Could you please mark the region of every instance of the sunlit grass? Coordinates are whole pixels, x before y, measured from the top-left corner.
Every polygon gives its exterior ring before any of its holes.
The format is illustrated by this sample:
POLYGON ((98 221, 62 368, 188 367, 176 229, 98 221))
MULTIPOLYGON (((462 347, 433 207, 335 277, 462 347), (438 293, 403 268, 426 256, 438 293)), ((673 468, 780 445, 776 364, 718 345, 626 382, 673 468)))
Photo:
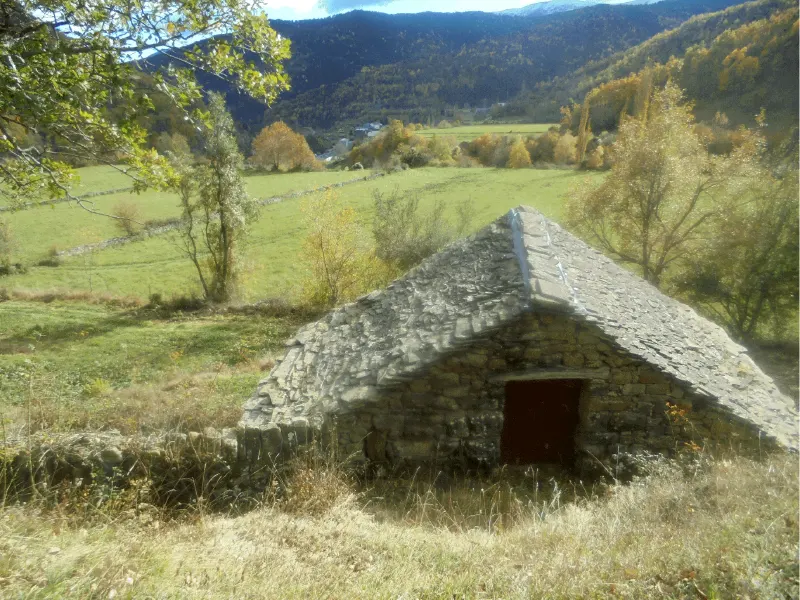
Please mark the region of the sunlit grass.
POLYGON ((479 124, 447 128, 441 129, 437 128, 425 129, 415 132, 424 137, 433 137, 434 135, 455 137, 458 142, 470 141, 486 133, 501 135, 515 134, 525 136, 534 135, 538 135, 547 131, 553 124, 543 124, 539 123, 535 124, 525 123, 510 123, 506 124, 479 124))
MULTIPOLYGON (((15 258, 24 262, 33 262, 42 258, 51 247, 61 250, 122 235, 112 219, 86 211, 72 201, 50 205, 46 205, 3 214, 3 219, 8 221, 12 229, 16 247, 14 254, 15 258)), ((366 176, 369 172, 324 171, 320 172, 249 176, 245 179, 248 191, 255 197, 260 199, 292 193, 366 176)), ((173 193, 150 190, 142 193, 124 192, 91 198, 86 206, 101 213, 112 214, 117 203, 126 202, 137 205, 140 221, 168 219, 180 216, 179 198, 173 193)), ((76 189, 75 194, 120 188, 131 184, 129 180, 109 167, 90 167, 78 170, 82 181, 76 189)))
MULTIPOLYGON (((564 195, 571 184, 585 177, 603 177, 569 170, 426 168, 395 173, 375 180, 348 185, 338 190, 345 202, 355 207, 366 225, 370 222, 373 191, 390 192, 397 189, 406 194, 418 194, 423 208, 440 199, 453 205, 463 200, 471 200, 475 206, 474 230, 497 218, 511 208, 523 204, 534 206, 551 218, 560 219, 564 195)), ((200 292, 191 264, 182 256, 173 236, 167 235, 64 260, 60 267, 32 267, 28 274, 5 277, 2 286, 38 289, 78 289, 148 298, 153 292, 168 295, 200 292)), ((300 259, 304 231, 300 199, 291 199, 278 204, 264 207, 242 248, 241 298, 246 300, 295 295, 302 266, 300 259)), ((93 223, 97 228, 95 235, 84 241, 94 241, 115 235, 112 225, 100 218, 91 220, 76 207, 56 208, 75 219, 76 224, 66 226, 66 219, 37 219, 35 215, 48 215, 52 209, 37 209, 14 214, 15 218, 28 219, 15 222, 30 249, 28 256, 42 256, 56 238, 66 247, 80 242, 81 223, 93 223)), ((292 186, 292 175, 280 175, 248 178, 251 189, 274 193, 277 185, 292 186)), ((295 186, 307 185, 313 176, 319 176, 313 183, 353 178, 354 173, 298 174, 295 186)), ((160 202, 157 198, 149 196, 155 211, 160 202)), ((171 203, 161 200, 161 207, 171 203)))

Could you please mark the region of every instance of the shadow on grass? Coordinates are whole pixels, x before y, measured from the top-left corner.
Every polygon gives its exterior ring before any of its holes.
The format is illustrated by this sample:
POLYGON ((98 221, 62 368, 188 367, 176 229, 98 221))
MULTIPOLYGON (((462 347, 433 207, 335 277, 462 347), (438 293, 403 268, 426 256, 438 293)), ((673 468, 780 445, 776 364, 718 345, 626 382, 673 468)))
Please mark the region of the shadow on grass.
POLYGON ((157 306, 147 306, 119 311, 100 319, 73 320, 63 323, 34 324, 21 332, 0 338, 0 354, 28 353, 31 343, 41 350, 54 350, 75 342, 89 340, 113 333, 122 329, 139 329, 162 325, 195 322, 213 317, 231 317, 222 322, 193 330, 189 339, 175 331, 176 341, 184 342, 186 350, 198 350, 214 346, 214 338, 234 342, 243 335, 254 333, 254 321, 260 324, 259 333, 264 334, 263 321, 275 320, 277 326, 273 328, 278 343, 294 329, 318 316, 318 312, 286 303, 269 301, 252 305, 219 307, 199 303, 167 303, 157 306))

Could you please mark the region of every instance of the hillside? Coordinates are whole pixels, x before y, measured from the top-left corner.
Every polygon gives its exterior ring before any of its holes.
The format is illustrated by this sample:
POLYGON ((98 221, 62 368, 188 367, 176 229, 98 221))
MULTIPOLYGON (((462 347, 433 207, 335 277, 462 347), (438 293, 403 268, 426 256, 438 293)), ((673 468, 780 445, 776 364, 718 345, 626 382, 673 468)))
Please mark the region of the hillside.
MULTIPOLYGON (((714 106, 705 111, 730 110, 734 100, 739 103, 738 91, 730 100, 724 100, 706 76, 689 82, 688 72, 699 57, 718 75, 726 56, 736 48, 742 48, 750 44, 770 45, 767 51, 778 63, 773 66, 766 64, 758 82, 750 82, 751 91, 760 94, 771 109, 796 116, 797 96, 796 58, 797 54, 797 32, 789 27, 788 35, 779 34, 780 25, 776 24, 746 27, 750 24, 767 19, 777 12, 795 8, 796 4, 787 0, 760 0, 731 7, 725 10, 693 17, 676 28, 659 34, 640 44, 601 60, 590 62, 571 73, 540 84, 534 89, 521 93, 503 109, 502 116, 521 116, 532 119, 558 119, 560 106, 568 105, 572 100, 581 102, 588 92, 594 88, 639 72, 649 64, 665 64, 673 57, 691 57, 687 64, 686 81, 680 81, 683 87, 692 87, 689 96, 714 106), (779 35, 781 40, 770 44, 771 35, 779 35)), ((750 118, 761 107, 754 98, 743 107, 750 118)), ((604 122, 603 127, 613 124, 604 122)))
MULTIPOLYGON (((442 115, 449 106, 481 106, 507 100, 541 82, 573 71, 589 61, 597 60, 637 44, 700 13, 726 8, 736 0, 668 0, 652 5, 598 5, 553 15, 517 17, 490 13, 431 13, 396 15, 357 11, 324 19, 293 22, 272 21, 273 28, 292 41, 293 56, 286 66, 294 87, 291 92, 284 94, 266 115, 268 121, 281 119, 303 127, 330 128, 339 123, 401 115, 414 120, 442 115)), ((237 120, 245 126, 261 126, 265 118, 263 105, 230 93, 227 98, 237 120)), ((149 69, 161 68, 167 62, 163 57, 151 57, 149 69)), ((216 88, 212 81, 203 81, 210 90, 216 88)))

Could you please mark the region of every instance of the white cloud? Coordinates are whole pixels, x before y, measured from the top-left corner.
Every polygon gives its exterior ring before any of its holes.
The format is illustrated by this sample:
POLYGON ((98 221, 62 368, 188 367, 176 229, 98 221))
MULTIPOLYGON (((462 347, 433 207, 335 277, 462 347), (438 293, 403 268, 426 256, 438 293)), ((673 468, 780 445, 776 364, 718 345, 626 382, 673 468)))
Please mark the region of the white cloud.
POLYGON ((319 6, 318 0, 268 0, 266 3, 267 12, 276 9, 288 9, 298 14, 309 13, 319 6))

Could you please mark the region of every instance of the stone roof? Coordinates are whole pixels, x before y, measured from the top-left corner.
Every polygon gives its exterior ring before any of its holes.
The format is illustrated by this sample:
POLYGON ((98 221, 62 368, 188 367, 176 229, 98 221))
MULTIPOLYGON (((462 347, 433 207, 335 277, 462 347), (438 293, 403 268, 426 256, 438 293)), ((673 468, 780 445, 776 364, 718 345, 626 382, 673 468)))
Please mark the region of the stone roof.
POLYGON ((286 356, 259 385, 255 395, 247 402, 241 426, 249 428, 291 428, 320 425, 325 414, 333 414, 371 402, 382 387, 413 378, 418 372, 477 337, 510 323, 527 311, 555 311, 596 326, 617 347, 677 380, 698 395, 710 399, 788 447, 797 448, 797 411, 794 405, 720 327, 698 315, 693 309, 659 292, 655 287, 610 260, 529 207, 518 207, 469 238, 454 243, 387 287, 335 310, 318 321, 302 328, 288 345, 286 356))

